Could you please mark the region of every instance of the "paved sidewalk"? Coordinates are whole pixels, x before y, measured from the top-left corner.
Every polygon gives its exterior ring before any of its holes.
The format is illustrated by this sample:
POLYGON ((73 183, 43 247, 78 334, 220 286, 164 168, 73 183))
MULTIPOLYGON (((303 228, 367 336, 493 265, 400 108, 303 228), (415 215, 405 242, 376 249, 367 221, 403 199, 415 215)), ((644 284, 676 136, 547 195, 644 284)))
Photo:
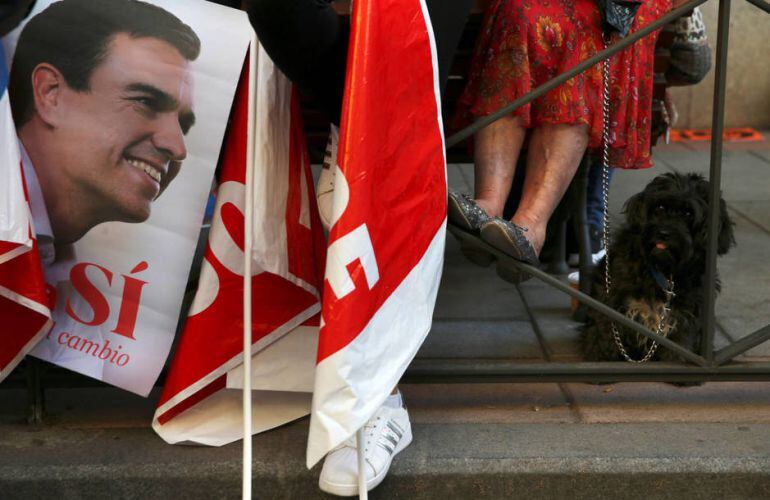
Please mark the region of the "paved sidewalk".
MULTIPOLYGON (((770 499, 770 382, 744 383, 710 383, 689 389, 655 382, 596 385, 572 383, 417 385, 402 386, 415 429, 415 441, 395 462, 389 477, 371 496, 375 498, 502 498, 525 497, 529 499, 662 498, 770 499)), ((240 494, 240 443, 217 449, 166 445, 149 427, 157 391, 147 400, 109 387, 48 390, 48 422, 40 428, 24 425, 25 403, 23 390, 0 389, 0 498, 238 498, 240 494)), ((431 334, 420 352, 419 357, 467 357, 534 361, 578 359, 576 324, 569 317, 569 297, 533 279, 517 287, 499 279, 493 269, 477 268, 463 258, 453 237, 447 239, 446 264, 431 334), (540 330, 534 330, 520 293, 524 296, 540 330)), ((727 144, 723 169, 724 196, 736 224, 737 247, 718 261, 724 289, 717 302, 718 347, 770 324, 770 143, 727 144)), ((307 418, 255 438, 255 498, 327 498, 316 489, 318 467, 309 472, 303 467, 307 418)), ((708 145, 673 145, 656 148, 656 169, 615 174, 610 201, 616 215, 624 201, 657 174, 668 171, 708 171, 708 145)), ((450 165, 450 187, 469 190, 473 179, 470 165, 450 165)), ((770 344, 750 350, 747 359, 770 359, 770 344)))
MULTIPOLYGON (((714 342, 718 348, 770 324, 770 140, 760 142, 725 144, 722 171, 723 197, 734 222, 737 246, 717 261, 723 290, 717 300, 717 334, 714 342)), ((501 321, 528 321, 525 312, 513 286, 496 278, 493 268, 486 270, 474 266, 463 258, 453 238, 449 238, 445 271, 435 317, 440 329, 443 321, 455 321, 464 315, 478 319, 480 329, 501 321), (473 280, 474 286, 468 286, 468 280, 473 280)), ((610 204, 613 224, 617 226, 622 218, 621 209, 625 200, 642 189, 653 177, 666 172, 697 172, 709 177, 709 142, 697 143, 675 143, 656 147, 654 156, 656 166, 650 169, 633 171, 616 171, 611 185, 610 204)), ((520 286, 522 291, 544 333, 546 349, 551 351, 556 358, 572 359, 578 356, 574 326, 568 319, 569 298, 564 294, 555 291, 533 278, 520 286)), ((468 164, 456 164, 449 167, 449 187, 470 193, 473 180, 473 166, 468 164)), ((770 342, 750 350, 745 358, 770 358, 770 342)), ((532 358, 531 350, 517 350, 517 356, 532 358)), ((521 339, 523 344, 536 348, 537 343, 521 339)), ((522 327, 524 337, 533 333, 522 327)), ((442 344, 436 339, 429 339, 434 344, 442 344)))

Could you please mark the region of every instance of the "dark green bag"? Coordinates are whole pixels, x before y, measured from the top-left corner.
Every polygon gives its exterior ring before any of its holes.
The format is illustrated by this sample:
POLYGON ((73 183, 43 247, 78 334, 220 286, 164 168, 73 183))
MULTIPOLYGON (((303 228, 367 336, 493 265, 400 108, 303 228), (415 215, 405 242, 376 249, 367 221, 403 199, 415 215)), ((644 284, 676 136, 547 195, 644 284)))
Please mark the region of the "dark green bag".
POLYGON ((633 23, 636 14, 642 2, 641 0, 597 0, 602 19, 602 26, 605 34, 609 35, 615 32, 619 33, 621 37, 625 37, 628 33, 633 23))

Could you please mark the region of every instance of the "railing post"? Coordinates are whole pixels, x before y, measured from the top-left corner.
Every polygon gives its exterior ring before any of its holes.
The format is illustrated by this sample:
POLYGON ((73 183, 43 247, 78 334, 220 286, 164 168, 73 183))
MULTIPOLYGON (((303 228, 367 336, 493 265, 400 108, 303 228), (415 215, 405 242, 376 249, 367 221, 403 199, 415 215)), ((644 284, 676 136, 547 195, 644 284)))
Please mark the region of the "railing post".
POLYGON ((703 316, 704 322, 704 341, 702 347, 702 355, 710 364, 714 363, 715 310, 717 269, 716 263, 717 255, 717 239, 719 228, 719 206, 721 190, 721 172, 724 120, 727 56, 728 48, 730 13, 730 0, 719 0, 718 26, 715 77, 713 105, 711 150, 709 179, 711 184, 711 190, 709 196, 707 257, 705 275, 705 283, 703 316))

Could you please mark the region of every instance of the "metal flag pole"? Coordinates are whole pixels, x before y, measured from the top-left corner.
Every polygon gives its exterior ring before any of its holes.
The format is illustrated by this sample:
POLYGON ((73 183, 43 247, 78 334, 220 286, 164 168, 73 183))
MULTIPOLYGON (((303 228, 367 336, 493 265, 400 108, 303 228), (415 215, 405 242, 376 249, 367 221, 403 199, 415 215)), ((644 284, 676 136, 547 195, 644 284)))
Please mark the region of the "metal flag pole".
POLYGON ((243 453, 242 476, 242 499, 251 500, 252 496, 252 417, 251 370, 252 322, 251 289, 252 247, 253 219, 253 194, 255 126, 256 112, 255 106, 257 59, 258 42, 255 33, 252 29, 249 57, 248 113, 247 136, 245 203, 244 263, 243 288, 243 387, 242 391, 243 401, 243 453))
POLYGON ((357 470, 358 472, 359 500, 368 500, 368 494, 365 469, 366 465, 365 459, 363 427, 356 432, 356 442, 358 465, 357 470))

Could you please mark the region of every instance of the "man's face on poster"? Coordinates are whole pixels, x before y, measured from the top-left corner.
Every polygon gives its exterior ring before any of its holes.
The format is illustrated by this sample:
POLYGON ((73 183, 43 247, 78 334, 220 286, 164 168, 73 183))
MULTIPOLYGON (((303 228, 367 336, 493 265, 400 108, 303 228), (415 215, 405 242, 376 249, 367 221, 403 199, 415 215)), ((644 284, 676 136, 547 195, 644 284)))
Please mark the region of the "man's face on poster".
POLYGON ((58 97, 60 109, 54 142, 59 156, 57 163, 63 174, 108 211, 114 211, 113 220, 140 222, 149 218, 151 204, 179 171, 181 162, 186 156, 185 135, 195 121, 192 106, 192 79, 188 62, 176 48, 162 40, 149 37, 136 38, 124 33, 117 33, 109 42, 107 55, 91 74, 88 91, 77 91, 62 82, 58 97))

